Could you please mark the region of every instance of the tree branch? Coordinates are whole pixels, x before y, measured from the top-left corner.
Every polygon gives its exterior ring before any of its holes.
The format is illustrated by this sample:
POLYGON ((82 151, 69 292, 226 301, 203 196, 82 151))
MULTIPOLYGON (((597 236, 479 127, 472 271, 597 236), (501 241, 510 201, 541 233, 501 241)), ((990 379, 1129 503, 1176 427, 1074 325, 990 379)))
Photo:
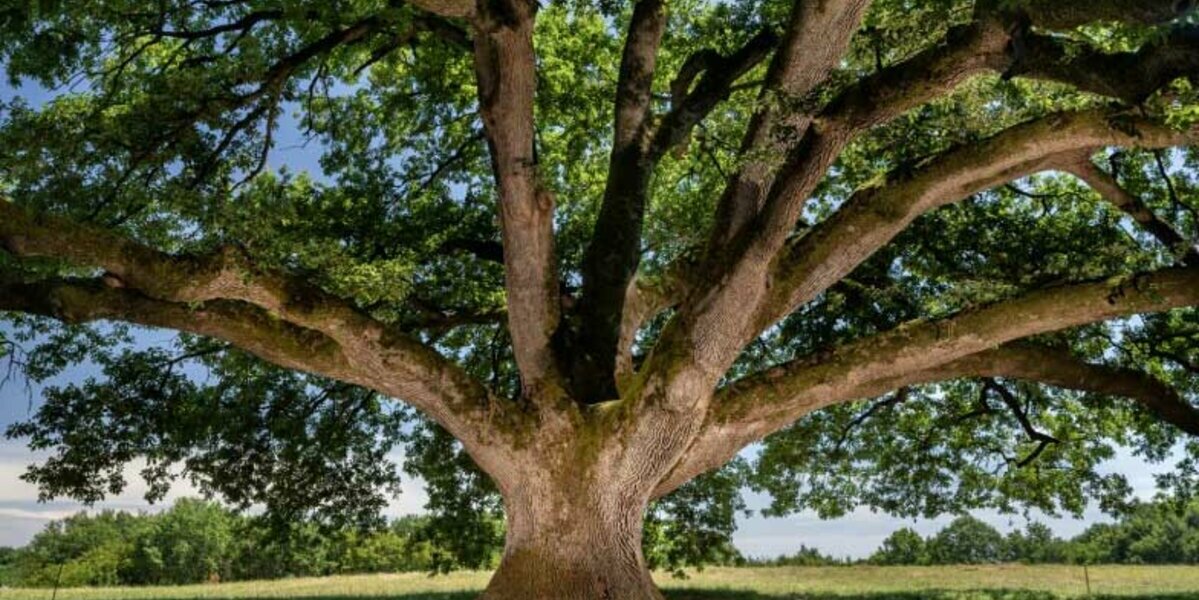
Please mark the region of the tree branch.
POLYGON ((810 115, 789 111, 786 105, 806 97, 820 85, 843 57, 869 5, 869 0, 842 0, 824 1, 796 0, 778 52, 773 57, 759 99, 760 107, 753 116, 742 141, 741 154, 749 158, 729 181, 719 203, 712 245, 718 247, 730 242, 759 210, 774 180, 772 156, 784 154, 789 141, 804 136, 811 123, 810 115))
POLYGON ((672 109, 663 118, 650 144, 649 155, 655 159, 685 140, 695 126, 714 109, 717 104, 727 98, 735 82, 765 59, 778 42, 776 35, 768 28, 757 34, 732 55, 725 57, 713 52, 706 52, 695 55, 704 57, 693 62, 690 58, 679 76, 672 84, 672 109), (700 68, 703 73, 692 91, 690 82, 697 76, 690 71, 700 68))
POLYGON ((966 311, 940 321, 918 322, 847 344, 827 353, 800 358, 739 381, 719 390, 701 430, 682 460, 660 484, 654 496, 664 495, 695 476, 724 464, 746 446, 816 410, 839 403, 882 395, 892 389, 968 376, 996 376, 1039 379, 1053 385, 1130 397, 1139 401, 1164 420, 1199 436, 1199 412, 1162 383, 1107 367, 1068 367, 1060 361, 1038 362, 1040 355, 1021 362, 1035 378, 1018 375, 1006 351, 1024 346, 1009 343, 1026 337, 1117 317, 1199 305, 1199 268, 1168 269, 1127 278, 1071 284, 1032 292, 982 308, 966 311))
POLYGON ((1012 413, 1029 439, 1037 442, 1038 446, 1029 454, 1015 463, 1018 468, 1023 468, 1036 460, 1049 445, 1062 443, 1060 440, 1037 429, 1026 412, 1012 392, 1005 386, 999 383, 992 378, 985 378, 983 384, 983 393, 994 392, 998 394, 1004 404, 1012 413))
POLYGON ((1115 176, 1102 170, 1091 161, 1090 152, 1073 155, 1064 155, 1058 167, 1076 176, 1113 205, 1127 214, 1168 249, 1171 254, 1179 256, 1185 265, 1199 265, 1199 246, 1188 240, 1169 223, 1159 218, 1143 200, 1120 185, 1115 176))
POLYGON ((652 128, 651 95, 658 51, 667 20, 664 3, 659 0, 639 0, 635 5, 624 47, 616 92, 613 147, 609 159, 609 170, 599 214, 582 262, 582 291, 575 318, 564 322, 557 340, 574 394, 583 401, 592 403, 615 398, 617 394, 614 377, 620 323, 625 298, 640 261, 643 223, 653 165, 643 146, 652 128))
POLYGON ((1194 0, 1106 0, 1081 3, 1056 0, 1027 0, 1018 6, 1039 26, 1051 29, 1069 29, 1093 22, 1108 21, 1150 25, 1164 23, 1175 19, 1193 10, 1195 6, 1194 0))
POLYGON ((1022 51, 1013 57, 1013 63, 1004 75, 1054 81, 1069 85, 1083 91, 1120 99, 1131 105, 1137 105, 1179 77, 1199 77, 1199 27, 1191 25, 1174 29, 1160 41, 1151 42, 1135 52, 1110 54, 1066 42, 1057 37, 1027 34, 1022 37, 1022 51))
POLYGON ((1146 120, 1115 126, 1115 114, 1091 111, 1075 113, 1059 113, 1009 128, 985 140, 947 151, 914 171, 901 171, 882 183, 861 190, 850 197, 836 213, 794 244, 780 263, 773 292, 757 324, 762 328, 827 289, 892 239, 922 213, 1009 181, 1070 162, 1062 158, 1108 146, 1164 147, 1181 144, 1199 137, 1199 131, 1179 132, 1146 120))
POLYGON ((140 303, 121 303, 124 313, 100 314, 92 318, 121 319, 126 314, 133 322, 175 328, 174 324, 145 321, 154 315, 140 316, 132 309, 141 306, 156 310, 167 305, 181 307, 234 302, 256 307, 275 320, 324 336, 338 345, 357 382, 409 402, 455 433, 475 443, 489 434, 477 416, 495 401, 487 390, 453 363, 406 334, 370 318, 345 301, 293 277, 259 270, 239 250, 229 248, 204 256, 170 255, 137 243, 105 230, 46 215, 31 215, 13 203, 0 201, 0 248, 17 257, 50 257, 81 267, 96 267, 106 271, 102 279, 109 289, 125 290, 120 297, 113 291, 103 298, 140 298, 140 303))
POLYGON ((323 334, 273 318, 263 310, 243 303, 221 300, 191 307, 186 304, 154 299, 129 289, 111 286, 112 280, 100 279, 90 280, 59 279, 33 283, 0 283, 0 310, 46 316, 72 325, 100 320, 111 320, 188 332, 223 340, 280 366, 343 380, 354 378, 349 362, 338 344, 323 334))
POLYGON ((966 311, 940 321, 918 322, 843 346, 826 355, 801 358, 735 384, 720 393, 722 400, 717 404, 716 419, 765 424, 770 431, 782 426, 797 416, 845 399, 845 389, 854 390, 880 382, 924 371, 1017 339, 1117 317, 1199 304, 1199 267, 1167 269, 1126 278, 1072 284, 1034 291, 993 305, 966 311))
POLYGON ((593 403, 617 397, 616 376, 626 365, 622 363, 625 334, 625 304, 637 292, 631 285, 641 258, 641 236, 652 171, 665 153, 683 141, 694 127, 722 101, 727 98, 733 83, 765 58, 776 42, 774 34, 767 30, 758 34, 732 55, 724 57, 714 52, 703 52, 688 59, 680 76, 687 82, 704 72, 694 90, 676 80, 676 88, 682 95, 653 132, 649 122, 649 96, 652 73, 629 68, 630 52, 642 57, 634 63, 644 66, 651 51, 639 31, 636 11, 624 62, 617 108, 617 131, 603 204, 583 265, 584 284, 577 314, 577 336, 568 344, 572 358, 571 379, 577 396, 593 403), (631 126, 632 117, 622 118, 622 112, 630 110, 620 98, 642 93, 644 102, 637 105, 641 118, 636 132, 622 131, 622 126, 631 126), (627 71, 640 72, 644 79, 644 87, 629 87, 627 71))
POLYGON ((410 4, 416 7, 436 15, 449 18, 473 18, 476 14, 476 3, 472 0, 410 0, 410 4))
MULTIPOLYGON (((1199 55, 1193 51, 1193 26, 1176 31, 1166 42, 1141 49, 1137 52, 1092 59, 1090 55, 1063 55, 1057 48, 1035 43, 1012 44, 1013 37, 1029 38, 1025 22, 1014 26, 986 15, 977 22, 951 30, 944 44, 864 79, 844 91, 815 118, 820 127, 811 130, 793 147, 761 209, 744 238, 719 254, 721 260, 705 280, 721 282, 722 288, 705 293, 712 323, 727 323, 732 311, 742 311, 753 302, 748 298, 728 299, 765 286, 766 271, 758 265, 773 260, 791 233, 805 202, 843 148, 862 131, 892 119, 907 110, 928 101, 979 73, 1009 71, 1014 62, 1019 62, 1018 75, 1084 85, 1089 91, 1104 92, 1103 88, 1088 81, 1123 77, 1119 66, 1128 61, 1149 60, 1153 65, 1146 76, 1130 77, 1129 82, 1107 91, 1143 98, 1174 77, 1192 74, 1199 55)), ((777 303, 778 297, 791 291, 786 284, 774 285, 755 323, 739 333, 747 340, 788 312, 796 303, 777 303)), ((824 254, 838 254, 836 247, 823 250, 824 254)), ((795 302, 810 296, 798 292, 795 302)))
POLYGON ((533 104, 536 84, 535 56, 532 39, 535 4, 532 0, 498 0, 480 4, 472 19, 474 30, 474 60, 481 112, 499 196, 501 232, 504 252, 509 329, 516 361, 527 396, 540 387, 546 378, 557 372, 550 341, 559 321, 560 302, 553 234, 554 199, 552 193, 539 183, 534 138, 533 104))

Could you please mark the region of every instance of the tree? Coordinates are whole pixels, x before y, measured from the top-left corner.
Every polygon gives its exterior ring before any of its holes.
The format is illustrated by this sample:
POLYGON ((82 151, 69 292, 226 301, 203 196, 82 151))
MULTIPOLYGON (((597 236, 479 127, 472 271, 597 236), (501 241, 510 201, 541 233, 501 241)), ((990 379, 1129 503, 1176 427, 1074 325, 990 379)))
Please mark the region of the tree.
POLYGON ((399 478, 385 456, 397 441, 417 448, 406 466, 431 482, 430 510, 463 531, 463 557, 485 546, 502 498, 506 550, 484 598, 658 598, 641 551, 643 514, 677 489, 721 522, 699 519, 707 532, 729 532, 736 500, 723 477, 772 493, 771 515, 811 507, 828 516, 858 504, 905 515, 1021 505, 1079 512, 1090 497, 1113 509, 1128 499, 1127 482, 1095 467, 1123 443, 1162 461, 1181 433, 1199 434, 1196 392, 1199 286, 1195 193, 1198 47, 1189 1, 818 0, 711 3, 421 0, 168 0, 5 3, 0 50, 10 76, 61 90, 45 106, 7 103, 0 158, 0 309, 10 311, 25 373, 42 380, 83 359, 101 366, 103 376, 50 391, 43 409, 8 432, 54 454, 27 474, 45 493, 95 499, 124 486, 123 466, 140 457, 157 498, 182 467, 197 484, 239 506, 264 505, 282 522, 306 513, 371 522, 399 478), (308 175, 279 166, 287 122, 318 147, 322 172, 308 175), (181 331, 175 343, 149 348, 119 323, 181 331), (760 455, 705 477, 768 435, 760 455), (389 397, 416 408, 417 423, 389 397))
POLYGON ((925 540, 916 531, 905 527, 895 531, 884 540, 879 549, 870 557, 870 562, 882 565, 929 565, 931 561, 925 540))
POLYGON ((985 564, 1001 562, 1004 558, 1004 538, 995 528, 971 516, 963 516, 957 518, 929 540, 928 549, 933 562, 937 564, 985 564))
POLYGON ((1007 556, 1005 560, 1030 564, 1058 564, 1066 562, 1067 543, 1055 536, 1050 528, 1042 523, 1036 522, 1030 522, 1024 531, 1014 530, 1008 534, 1005 541, 1007 556))

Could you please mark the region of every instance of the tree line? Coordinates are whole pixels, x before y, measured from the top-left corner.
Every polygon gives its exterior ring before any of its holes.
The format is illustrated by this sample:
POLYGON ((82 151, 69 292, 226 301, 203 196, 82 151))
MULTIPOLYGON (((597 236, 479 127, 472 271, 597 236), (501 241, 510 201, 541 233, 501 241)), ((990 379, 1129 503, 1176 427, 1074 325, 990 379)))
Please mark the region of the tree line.
POLYGON ((972 516, 960 516, 936 533, 925 537, 910 528, 901 528, 889 535, 869 557, 862 560, 839 559, 822 553, 818 549, 803 547, 794 554, 766 560, 748 560, 747 564, 789 566, 821 566, 855 563, 916 566, 1007 563, 1042 564, 1199 564, 1199 502, 1183 503, 1167 500, 1137 504, 1116 522, 1094 524, 1075 537, 1068 539, 1059 538, 1046 524, 1034 521, 1005 535, 994 527, 972 516))
MULTIPOLYGON (((92 514, 84 512, 51 523, 23 548, 0 548, 0 585, 29 587, 178 584, 344 574, 447 571, 463 567, 453 562, 453 554, 437 540, 427 516, 404 516, 370 532, 355 528, 327 528, 308 521, 281 532, 262 519, 237 513, 216 503, 182 498, 167 510, 158 514, 105 511, 92 514)), ((1047 525, 1035 521, 1006 535, 977 518, 963 515, 927 538, 910 528, 896 529, 867 559, 839 559, 805 546, 794 554, 768 559, 746 557, 728 544, 706 552, 712 564, 731 566, 937 565, 1007 563, 1046 564, 1199 564, 1199 501, 1184 503, 1165 500, 1137 505, 1118 522, 1095 524, 1071 539, 1058 538, 1047 525)), ((652 558, 666 553, 671 542, 666 535, 649 537, 644 550, 656 567, 674 566, 652 558)), ((497 521, 490 545, 490 567, 497 565, 502 548, 503 524, 497 521)))
MULTIPOLYGON (((339 574, 447 570, 458 568, 451 556, 431 534, 427 517, 406 516, 369 531, 353 527, 333 528, 302 521, 282 532, 272 521, 235 512, 216 503, 197 499, 180 499, 169 509, 157 514, 105 511, 92 514, 83 512, 49 524, 24 547, 0 549, 0 585, 34 587, 181 584, 339 574)), ((502 541, 502 523, 495 525, 493 567, 502 541)))

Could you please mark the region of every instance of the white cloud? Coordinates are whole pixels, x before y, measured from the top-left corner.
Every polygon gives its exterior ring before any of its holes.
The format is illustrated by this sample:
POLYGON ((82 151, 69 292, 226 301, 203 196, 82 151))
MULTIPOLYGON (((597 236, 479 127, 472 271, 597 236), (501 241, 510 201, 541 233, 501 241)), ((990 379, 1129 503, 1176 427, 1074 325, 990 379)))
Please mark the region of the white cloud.
POLYGON ((65 518, 75 513, 75 510, 29 510, 13 508, 6 508, 0 507, 0 518, 37 520, 46 521, 56 520, 65 518))

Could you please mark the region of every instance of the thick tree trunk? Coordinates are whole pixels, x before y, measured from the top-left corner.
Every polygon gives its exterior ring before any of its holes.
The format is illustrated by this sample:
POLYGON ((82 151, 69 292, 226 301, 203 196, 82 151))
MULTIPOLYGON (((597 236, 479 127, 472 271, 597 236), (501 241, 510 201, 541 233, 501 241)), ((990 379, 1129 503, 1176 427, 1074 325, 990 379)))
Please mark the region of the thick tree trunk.
POLYGON ((649 495, 612 485, 600 486, 585 480, 586 476, 543 478, 505 490, 507 536, 502 562, 480 600, 662 600, 648 570, 641 550, 643 518, 649 495))

